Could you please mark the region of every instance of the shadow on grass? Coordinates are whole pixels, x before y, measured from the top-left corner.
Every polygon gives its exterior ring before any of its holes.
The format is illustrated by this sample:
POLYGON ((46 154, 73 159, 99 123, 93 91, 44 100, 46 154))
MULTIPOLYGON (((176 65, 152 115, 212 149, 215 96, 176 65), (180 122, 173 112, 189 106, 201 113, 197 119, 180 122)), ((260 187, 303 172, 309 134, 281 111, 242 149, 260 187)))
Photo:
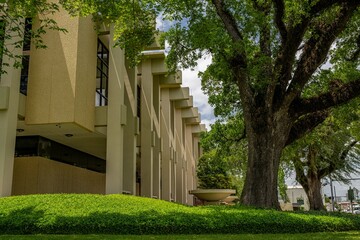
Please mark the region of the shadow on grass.
POLYGON ((35 207, 26 207, 28 208, 19 209, 12 211, 6 215, 0 215, 0 233, 3 234, 11 233, 12 234, 30 234, 38 231, 38 224, 44 217, 44 211, 35 210, 35 207))

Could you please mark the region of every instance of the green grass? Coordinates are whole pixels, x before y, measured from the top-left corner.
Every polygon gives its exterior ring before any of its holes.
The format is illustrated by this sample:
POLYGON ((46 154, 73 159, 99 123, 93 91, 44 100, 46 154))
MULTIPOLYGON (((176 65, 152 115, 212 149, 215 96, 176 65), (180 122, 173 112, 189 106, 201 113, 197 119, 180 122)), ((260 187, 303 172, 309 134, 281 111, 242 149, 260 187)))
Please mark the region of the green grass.
POLYGON ((16 235, 6 235, 0 236, 0 240, 80 240, 94 240, 98 239, 105 240, 115 240, 119 239, 124 240, 170 240, 217 240, 221 239, 232 240, 242 239, 255 240, 284 240, 288 239, 297 240, 301 240, 305 239, 310 240, 312 239, 317 240, 357 239, 360 239, 360 232, 338 232, 336 233, 314 233, 292 234, 248 234, 226 235, 221 235, 217 234, 213 235, 140 235, 136 236, 132 235, 16 235))
POLYGON ((348 214, 312 213, 304 213, 282 212, 271 210, 265 210, 241 207, 218 206, 196 207, 191 207, 159 200, 132 196, 118 195, 64 194, 54 195, 35 195, 0 198, 0 234, 121 234, 138 235, 151 234, 155 235, 172 234, 229 234, 264 233, 303 233, 348 231, 360 229, 360 217, 348 214))

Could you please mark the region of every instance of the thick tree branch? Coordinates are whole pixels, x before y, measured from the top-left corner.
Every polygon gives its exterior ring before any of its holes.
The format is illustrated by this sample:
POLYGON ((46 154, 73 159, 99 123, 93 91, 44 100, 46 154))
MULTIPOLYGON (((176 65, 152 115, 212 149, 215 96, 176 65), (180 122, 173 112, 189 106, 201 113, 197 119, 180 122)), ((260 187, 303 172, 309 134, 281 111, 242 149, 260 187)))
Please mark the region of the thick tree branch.
POLYGON ((350 151, 358 142, 357 140, 353 140, 353 142, 352 140, 348 146, 346 146, 346 148, 341 152, 340 156, 340 160, 342 161, 346 161, 345 160, 350 151))
POLYGON ((297 117, 306 114, 320 111, 325 110, 334 106, 340 105, 346 103, 352 99, 360 96, 360 79, 355 80, 346 84, 341 84, 337 81, 333 81, 333 86, 329 92, 321 94, 319 96, 307 99, 298 99, 293 102, 292 107, 295 111, 294 116, 297 117))
POLYGON ((328 117, 329 113, 328 111, 320 111, 312 113, 311 113, 304 116, 297 120, 293 125, 291 130, 290 131, 286 145, 288 145, 300 138, 312 130, 318 125, 321 123, 328 117))
MULTIPOLYGON (((248 82, 247 65, 247 57, 244 49, 239 48, 235 53, 230 62, 231 67, 233 72, 236 77, 237 83, 240 93, 242 103, 245 112, 250 112, 253 104, 253 90, 248 82)), ((211 0, 214 6, 217 14, 220 18, 224 25, 224 27, 230 36, 233 42, 240 45, 242 44, 243 38, 242 34, 239 29, 236 21, 234 17, 231 12, 227 9, 223 0, 211 0)))
POLYGON ((274 71, 276 75, 273 82, 269 87, 268 92, 269 97, 276 96, 276 99, 279 104, 282 102, 288 83, 292 77, 292 71, 295 60, 295 57, 297 52, 307 28, 310 21, 310 17, 304 17, 300 23, 295 26, 289 28, 287 34, 286 41, 283 41, 280 49, 282 49, 279 53, 275 61, 275 66, 274 71))
POLYGON ((353 3, 357 1, 358 0, 320 0, 311 8, 310 13, 310 14, 314 14, 316 15, 329 8, 336 4, 339 4, 347 2, 353 2, 353 3))
POLYGON ((309 190, 308 181, 307 183, 307 178, 304 172, 304 167, 299 157, 298 159, 294 160, 293 161, 295 169, 296 174, 296 178, 297 182, 299 182, 307 192, 308 188, 309 190))
POLYGON ((239 42, 243 40, 243 37, 237 25, 236 21, 233 16, 225 6, 223 0, 212 0, 212 2, 216 9, 216 11, 218 15, 222 21, 224 25, 224 26, 234 42, 239 42))
POLYGON ((287 38, 287 31, 283 18, 285 14, 285 5, 283 0, 274 0, 271 2, 273 2, 275 10, 275 22, 278 29, 279 30, 282 41, 282 42, 286 42, 287 38))
MULTIPOLYGON (((316 4, 312 6, 308 14, 303 16, 299 23, 294 26, 289 26, 287 29, 286 41, 282 41, 281 49, 283 49, 279 54, 275 62, 275 72, 277 72, 276 80, 272 85, 268 92, 269 92, 277 96, 278 103, 281 103, 284 97, 287 88, 292 78, 292 72, 296 54, 302 41, 307 28, 312 19, 318 16, 322 12, 327 9, 328 9, 337 4, 348 1, 355 2, 355 0, 319 0, 316 4)), ((278 25, 279 24, 278 22, 281 16, 281 2, 274 6, 276 11, 275 13, 276 23, 280 31, 282 31, 278 25)), ((280 0, 273 0, 273 2, 277 2, 280 0)))
MULTIPOLYGON (((349 145, 347 145, 345 149, 341 152, 339 156, 333 156, 333 158, 338 158, 339 158, 339 162, 337 159, 335 159, 332 161, 330 161, 330 164, 325 168, 321 169, 320 174, 321 177, 324 177, 332 173, 338 169, 339 167, 336 163, 338 162, 343 163, 351 149, 359 142, 355 140, 352 140, 349 145)), ((337 154, 337 153, 338 152, 334 153, 337 154)))
POLYGON ((347 23, 359 4, 360 3, 351 4, 343 3, 340 10, 338 15, 333 22, 329 24, 323 22, 319 22, 315 28, 312 35, 305 45, 296 69, 292 80, 286 94, 285 100, 285 104, 290 105, 293 100, 300 95, 302 90, 313 74, 324 61, 327 55, 332 44, 335 40, 338 35, 345 29, 347 23))

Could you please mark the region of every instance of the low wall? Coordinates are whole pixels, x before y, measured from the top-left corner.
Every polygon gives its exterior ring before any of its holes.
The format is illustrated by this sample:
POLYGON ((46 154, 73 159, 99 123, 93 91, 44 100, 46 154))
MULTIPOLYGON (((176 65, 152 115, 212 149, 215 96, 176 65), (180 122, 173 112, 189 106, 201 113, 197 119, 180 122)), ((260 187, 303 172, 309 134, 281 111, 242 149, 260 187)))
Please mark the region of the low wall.
POLYGON ((12 195, 40 194, 45 193, 90 193, 105 194, 105 174, 92 171, 41 157, 19 157, 15 158, 14 165, 12 191, 12 195))

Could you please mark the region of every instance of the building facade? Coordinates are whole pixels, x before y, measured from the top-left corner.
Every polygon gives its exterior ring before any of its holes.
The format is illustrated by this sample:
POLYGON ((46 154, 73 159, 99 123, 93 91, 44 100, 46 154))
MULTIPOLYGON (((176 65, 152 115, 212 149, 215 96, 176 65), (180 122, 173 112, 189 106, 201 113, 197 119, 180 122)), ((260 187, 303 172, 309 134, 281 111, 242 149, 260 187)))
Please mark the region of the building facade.
MULTIPOLYGON (((0 196, 45 193, 90 193, 109 194, 122 193, 155 198, 186 204, 193 204, 193 198, 187 191, 196 188, 196 164, 201 152, 199 144, 200 133, 205 130, 188 88, 181 87, 181 72, 169 75, 164 60, 164 51, 155 43, 144 52, 142 62, 136 67, 132 68, 124 56, 124 51, 113 47, 114 29, 110 26, 96 32, 91 18, 69 17, 65 11, 61 11, 54 17, 59 26, 66 27, 68 34, 50 30, 42 37, 48 49, 37 49, 33 46, 13 50, 18 54, 23 54, 24 70, 3 66, 7 73, 1 76, 0 89, 0 196)), ((11 65, 13 60, 3 57, 2 62, 11 65)), ((33 21, 32 29, 37 27, 37 22, 33 21)))

